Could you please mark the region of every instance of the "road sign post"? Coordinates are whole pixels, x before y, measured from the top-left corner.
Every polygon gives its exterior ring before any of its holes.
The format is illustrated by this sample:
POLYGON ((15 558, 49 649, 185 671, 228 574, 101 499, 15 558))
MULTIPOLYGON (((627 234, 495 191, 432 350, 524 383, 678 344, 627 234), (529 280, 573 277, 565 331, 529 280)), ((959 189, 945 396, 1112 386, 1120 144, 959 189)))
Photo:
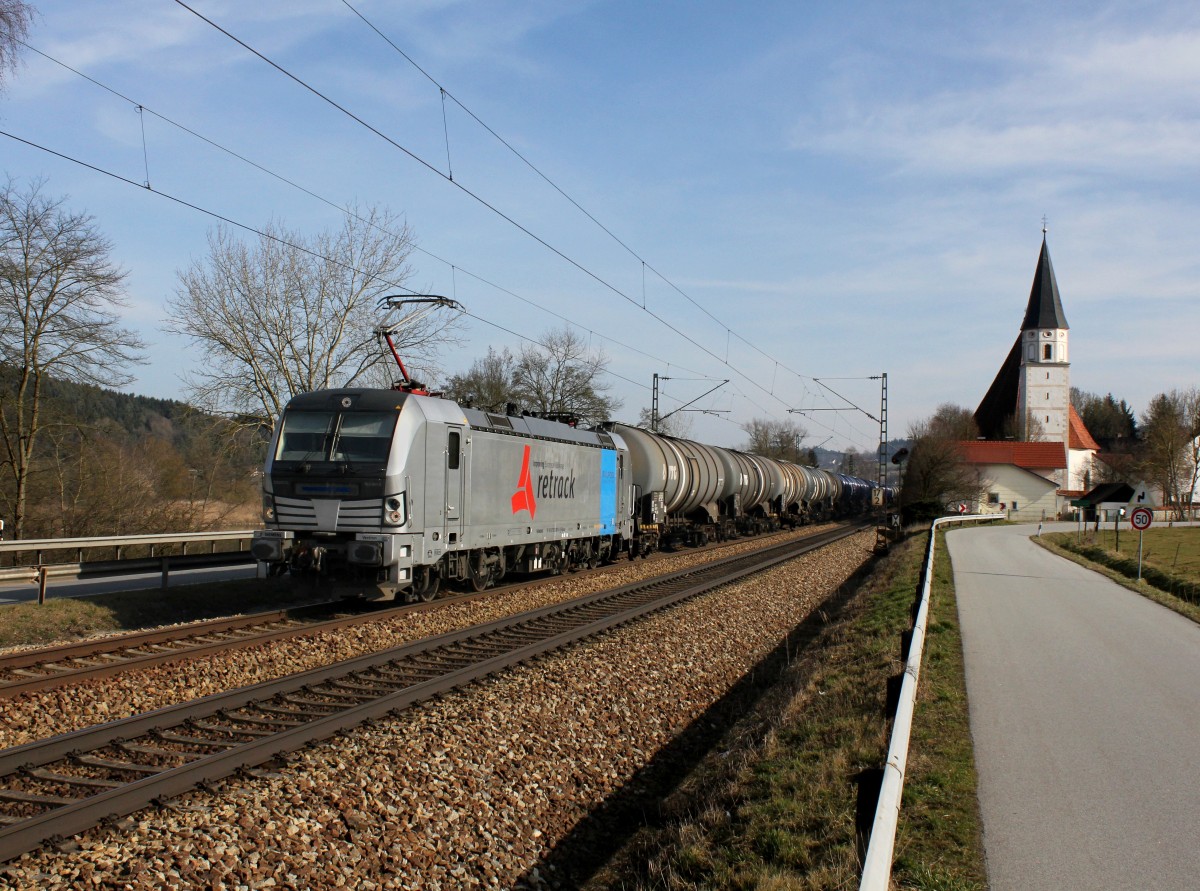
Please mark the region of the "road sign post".
POLYGON ((1152 511, 1145 507, 1139 507, 1134 510, 1130 516, 1131 525, 1139 532, 1138 561, 1138 568, 1137 579, 1140 583, 1142 572, 1143 546, 1143 535, 1145 530, 1152 524, 1153 516, 1152 511))

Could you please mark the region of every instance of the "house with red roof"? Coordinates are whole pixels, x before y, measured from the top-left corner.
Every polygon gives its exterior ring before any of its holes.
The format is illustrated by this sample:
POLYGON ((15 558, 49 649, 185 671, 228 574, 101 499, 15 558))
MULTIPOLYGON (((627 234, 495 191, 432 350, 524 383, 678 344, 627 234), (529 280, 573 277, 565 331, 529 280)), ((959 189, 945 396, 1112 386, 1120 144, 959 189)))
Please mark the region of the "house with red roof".
POLYGON ((1011 517, 1040 520, 1057 517, 1059 487, 1067 467, 1066 450, 1063 443, 1046 442, 990 441, 966 441, 958 444, 963 461, 975 468, 978 478, 980 497, 978 505, 968 505, 968 509, 984 513, 1001 512, 1011 517))

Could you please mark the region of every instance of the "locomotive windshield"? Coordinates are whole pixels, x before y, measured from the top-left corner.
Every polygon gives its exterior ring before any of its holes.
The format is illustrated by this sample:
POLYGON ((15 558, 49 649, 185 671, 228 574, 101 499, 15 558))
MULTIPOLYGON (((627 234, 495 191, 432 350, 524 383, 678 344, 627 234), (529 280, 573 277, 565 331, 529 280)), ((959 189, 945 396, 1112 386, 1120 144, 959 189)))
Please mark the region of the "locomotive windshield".
POLYGON ((383 467, 387 463, 393 430, 398 416, 398 412, 345 412, 292 410, 285 413, 275 456, 277 462, 317 462, 344 463, 356 467, 367 465, 383 467))

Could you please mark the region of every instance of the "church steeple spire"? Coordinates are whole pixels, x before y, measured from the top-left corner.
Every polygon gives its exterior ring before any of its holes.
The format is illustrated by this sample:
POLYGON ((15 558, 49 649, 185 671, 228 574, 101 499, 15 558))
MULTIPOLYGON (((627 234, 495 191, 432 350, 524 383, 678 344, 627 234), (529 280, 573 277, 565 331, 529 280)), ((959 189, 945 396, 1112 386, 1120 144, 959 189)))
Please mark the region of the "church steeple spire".
POLYGON ((1020 337, 1025 346, 1021 351, 1016 420, 1018 435, 1025 440, 1043 439, 1066 443, 1069 431, 1069 332, 1048 250, 1044 226, 1043 241, 1020 337))
POLYGON ((1066 321, 1046 241, 1046 230, 1044 225, 1043 230, 1043 240, 1027 307, 1021 330, 1026 331, 1033 329, 1048 329, 1067 330, 1069 326, 1066 321))

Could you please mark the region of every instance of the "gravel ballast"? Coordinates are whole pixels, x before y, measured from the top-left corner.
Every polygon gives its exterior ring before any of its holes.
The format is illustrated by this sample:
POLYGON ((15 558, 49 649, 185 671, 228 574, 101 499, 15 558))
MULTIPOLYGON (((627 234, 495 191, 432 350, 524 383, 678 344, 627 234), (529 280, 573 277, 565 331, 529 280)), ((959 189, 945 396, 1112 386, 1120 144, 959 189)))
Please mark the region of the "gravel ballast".
POLYGON ((188 661, 178 661, 19 696, 5 703, 0 715, 0 750, 236 688, 252 685, 479 624, 667 572, 681 570, 734 553, 745 552, 790 539, 804 538, 827 527, 810 527, 798 533, 782 533, 739 542, 714 550, 665 555, 655 560, 617 563, 601 572, 568 575, 551 584, 499 592, 490 598, 446 604, 441 610, 416 612, 334 631, 318 632, 291 639, 188 661))
MULTIPOLYGON (((305 751, 268 776, 233 779, 214 792, 194 792, 169 809, 137 813, 129 830, 101 829, 86 833, 76 853, 35 852, 0 869, 0 885, 16 888, 323 887, 389 888, 550 887, 560 884, 555 875, 537 872, 541 858, 599 804, 630 780, 663 746, 706 711, 869 558, 874 532, 858 535, 672 610, 305 751)), ((170 666, 136 673, 142 681, 119 678, 15 703, 22 708, 60 709, 56 719, 92 723, 102 707, 109 721, 122 690, 138 696, 126 714, 277 675, 281 659, 294 672, 308 658, 320 664, 450 629, 415 626, 456 622, 455 628, 495 618, 481 601, 402 620, 403 629, 364 631, 364 639, 348 643, 316 637, 239 653, 230 665, 207 659, 205 672, 170 666), (109 688, 86 697, 93 685, 109 688), (187 695, 177 688, 186 676, 187 695)), ((607 574, 564 581, 570 596, 620 583, 607 574)), ((517 599, 549 597, 544 591, 512 595, 517 599)), ((10 737, 21 724, 6 717, 10 737)), ((537 603, 508 606, 510 613, 537 603)))

